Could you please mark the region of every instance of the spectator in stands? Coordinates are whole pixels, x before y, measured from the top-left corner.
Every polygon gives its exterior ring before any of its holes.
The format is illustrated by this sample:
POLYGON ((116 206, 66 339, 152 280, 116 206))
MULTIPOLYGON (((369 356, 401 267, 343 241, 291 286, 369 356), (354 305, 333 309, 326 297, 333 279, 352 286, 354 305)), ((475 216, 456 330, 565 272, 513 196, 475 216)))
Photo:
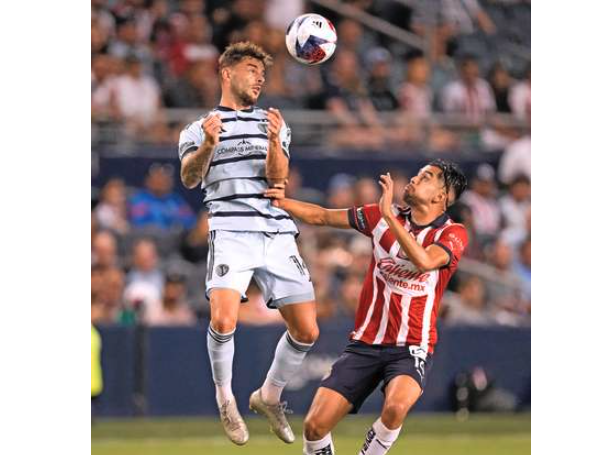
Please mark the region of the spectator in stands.
POLYGON ((94 121, 105 120, 113 120, 119 118, 119 113, 117 109, 117 103, 113 102, 112 92, 115 76, 115 65, 112 57, 106 54, 95 54, 92 58, 91 93, 91 101, 92 117, 94 121))
POLYGON ((517 175, 525 175, 530 181, 531 177, 531 139, 530 135, 526 135, 510 144, 505 150, 499 164, 499 180, 505 184, 510 184, 517 175))
POLYGON ((513 248, 518 248, 531 233, 531 206, 529 203, 524 214, 524 224, 522 225, 513 224, 503 230, 500 236, 501 239, 513 248))
POLYGON ((137 241, 133 246, 132 253, 131 267, 127 276, 127 285, 131 286, 137 283, 145 283, 155 289, 159 297, 161 296, 164 284, 164 275, 160 267, 158 254, 156 246, 151 240, 143 238, 137 241))
POLYGON ((372 103, 377 111, 396 111, 399 107, 399 103, 391 87, 391 68, 392 58, 390 53, 387 49, 380 47, 376 47, 367 52, 366 58, 368 69, 368 84, 367 84, 369 96, 372 103))
POLYGON ((432 114, 433 94, 429 84, 431 72, 430 62, 422 54, 418 54, 413 56, 408 60, 407 65, 406 81, 401 85, 398 96, 402 109, 413 118, 420 119, 424 119, 429 118, 432 114))
POLYGON ((111 32, 101 25, 101 20, 93 15, 91 23, 91 56, 93 59, 96 55, 106 53, 108 50, 109 41, 111 32))
POLYGON ((328 191, 327 202, 327 207, 334 209, 349 207, 353 206, 355 199, 354 187, 355 181, 354 177, 348 174, 337 174, 330 179, 328 191))
POLYGON ((187 71, 176 82, 172 83, 166 91, 165 98, 168 107, 189 108, 198 108, 202 109, 211 107, 216 105, 220 97, 217 71, 217 61, 214 56, 213 58, 203 58, 190 63, 187 71))
POLYGON ((91 256, 92 264, 99 267, 104 270, 107 270, 118 266, 117 245, 116 238, 108 231, 103 230, 96 233, 92 241, 92 249, 91 256))
POLYGON ((114 39, 109 46, 109 53, 114 56, 124 60, 132 56, 139 60, 143 65, 148 74, 152 74, 153 70, 153 55, 148 43, 146 41, 146 37, 140 36, 136 17, 127 11, 123 16, 116 13, 116 21, 117 27, 114 39))
POLYGON ((516 117, 522 120, 530 122, 531 112, 531 66, 529 64, 525 71, 524 79, 512 87, 509 97, 509 102, 516 117))
MULTIPOLYGON (((357 180, 354 185, 355 201, 354 206, 364 206, 362 205, 377 203, 380 197, 380 190, 375 181, 374 178, 366 177, 362 177, 357 180)), ((405 184, 408 184, 408 180, 405 184)))
POLYGON ((524 175, 519 175, 509 184, 507 193, 499 199, 501 210, 503 217, 505 228, 514 229, 525 233, 524 237, 530 233, 526 232, 527 224, 527 214, 531 205, 531 183, 529 178, 524 175))
POLYGON ((474 56, 466 55, 460 59, 458 70, 459 74, 459 78, 444 87, 441 100, 443 109, 445 113, 456 114, 461 114, 469 122, 475 125, 479 125, 484 119, 486 115, 494 111, 495 107, 494 99, 490 86, 485 80, 480 77, 480 68, 477 60, 474 56))
POLYGON ((493 93, 497 112, 502 113, 510 113, 511 109, 509 101, 511 90, 512 81, 508 71, 502 62, 496 62, 489 71, 488 76, 488 80, 493 93))
POLYGON ((413 30, 423 36, 433 30, 429 38, 431 42, 432 60, 439 60, 446 56, 453 56, 459 49, 460 37, 477 33, 477 26, 485 35, 492 35, 496 33, 496 27, 490 17, 483 9, 477 0, 422 0, 422 6, 417 11, 413 21, 413 30), (433 17, 434 12, 438 13, 437 18, 433 17))
POLYGON ((100 265, 93 265, 91 273, 92 317, 96 323, 111 323, 118 322, 119 313, 121 309, 122 301, 122 296, 125 280, 124 272, 116 267, 106 268, 100 265))
POLYGON ((368 91, 360 76, 360 70, 356 54, 349 50, 339 49, 336 58, 332 64, 332 71, 328 73, 326 103, 327 110, 333 114, 341 126, 331 137, 332 144, 341 146, 378 147, 382 146, 385 138, 383 128, 377 116, 376 111, 368 95, 368 91))
POLYGON ((112 95, 121 118, 125 123, 128 134, 134 137, 142 136, 149 139, 154 139, 164 132, 164 121, 161 109, 161 102, 160 89, 157 82, 151 77, 144 74, 141 61, 135 56, 129 56, 125 61, 126 73, 114 79, 112 87, 112 95))
POLYGON ((100 199, 94 211, 98 225, 104 229, 108 229, 119 235, 126 234, 129 230, 130 226, 127 219, 127 206, 126 189, 124 183, 121 179, 113 178, 106 183, 102 190, 100 199))
POLYGON ((530 312, 531 292, 531 237, 529 235, 520 246, 518 252, 518 256, 515 261, 513 267, 513 271, 522 282, 522 297, 529 312, 530 312))
POLYGON ((362 68, 366 67, 367 61, 363 60, 367 57, 366 50, 375 47, 375 42, 372 38, 370 31, 365 29, 360 23, 352 19, 344 18, 336 24, 338 51, 343 50, 350 51, 360 59, 361 66, 362 68))
POLYGON ((462 196, 461 201, 470 208, 474 221, 475 230, 479 243, 484 245, 496 238, 502 226, 502 217, 500 207, 496 198, 496 193, 495 170, 488 164, 483 164, 478 167, 475 175, 471 183, 471 187, 462 196))
POLYGON ((145 189, 138 192, 130 198, 129 205, 130 223, 136 228, 153 227, 165 230, 175 228, 191 229, 196 221, 195 216, 191 208, 181 196, 173 191, 173 165, 152 164, 145 179, 145 189))
POLYGON ((196 223, 193 229, 186 231, 181 240, 180 247, 182 258, 192 263, 202 263, 206 261, 209 251, 209 213, 203 210, 199 215, 196 223))
POLYGON ((195 315, 185 300, 186 291, 184 277, 177 275, 170 275, 166 277, 161 305, 151 306, 146 309, 144 315, 144 324, 151 326, 190 326, 196 324, 196 317, 195 315))
POLYGON ((447 298, 444 302, 443 309, 444 313, 443 317, 447 325, 482 326, 490 325, 494 323, 494 319, 490 314, 487 305, 485 286, 481 279, 476 276, 470 276, 460 282, 457 293, 447 292, 447 298))
POLYGON ((321 205, 325 204, 325 195, 317 189, 309 187, 303 186, 303 178, 299 168, 292 166, 289 171, 289 175, 287 184, 285 188, 285 193, 291 198, 314 203, 321 205))
POLYGON ((510 246, 500 239, 498 239, 489 246, 487 253, 488 263, 493 267, 494 279, 488 282, 487 288, 490 304, 493 310, 498 316, 498 322, 505 325, 517 325, 521 324, 526 313, 526 308, 522 298, 523 284, 517 274, 514 273, 513 266, 513 252, 510 246))

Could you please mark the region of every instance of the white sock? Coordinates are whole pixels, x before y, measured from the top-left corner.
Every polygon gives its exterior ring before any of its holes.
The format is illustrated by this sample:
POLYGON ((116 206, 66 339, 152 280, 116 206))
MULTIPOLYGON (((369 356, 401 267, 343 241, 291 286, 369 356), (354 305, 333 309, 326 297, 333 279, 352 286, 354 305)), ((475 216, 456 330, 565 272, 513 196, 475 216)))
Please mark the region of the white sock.
POLYGON ((264 383, 261 388, 261 395, 264 401, 268 404, 274 404, 280 402, 282 391, 291 378, 296 374, 304 359, 314 343, 302 343, 297 341, 292 338, 287 330, 280 339, 277 346, 272 364, 268 372, 264 383))
POLYGON ((334 455, 335 453, 331 433, 328 433, 325 437, 320 440, 316 441, 308 441, 304 435, 303 441, 304 441, 303 455, 334 455))
POLYGON ((398 437, 402 427, 392 430, 388 429, 382 422, 380 417, 375 422, 366 435, 366 439, 358 455, 382 455, 386 454, 398 437))
POLYGON ((213 378, 216 388, 216 399, 219 407, 226 401, 234 398, 231 387, 233 358, 234 354, 234 342, 233 337, 235 330, 226 334, 222 334, 214 330, 211 325, 208 330, 207 345, 210 361, 213 378))

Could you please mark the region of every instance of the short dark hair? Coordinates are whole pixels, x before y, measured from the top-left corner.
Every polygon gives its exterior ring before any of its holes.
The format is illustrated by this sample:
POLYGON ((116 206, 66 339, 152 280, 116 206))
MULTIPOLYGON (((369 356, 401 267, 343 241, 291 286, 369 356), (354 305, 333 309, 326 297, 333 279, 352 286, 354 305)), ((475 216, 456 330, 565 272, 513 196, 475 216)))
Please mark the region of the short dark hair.
POLYGON ((238 63, 244 58, 251 57, 256 59, 262 62, 265 68, 271 65, 273 61, 272 57, 261 47, 253 43, 246 41, 240 42, 233 43, 227 46, 218 61, 219 65, 219 71, 226 67, 232 66, 238 63))
POLYGON ((447 208, 460 199, 460 197, 467 187, 467 178, 458 166, 453 162, 441 159, 437 159, 429 163, 430 166, 434 166, 442 170, 441 178, 443 181, 448 194, 451 194, 453 189, 453 198, 451 203, 447 202, 447 208))

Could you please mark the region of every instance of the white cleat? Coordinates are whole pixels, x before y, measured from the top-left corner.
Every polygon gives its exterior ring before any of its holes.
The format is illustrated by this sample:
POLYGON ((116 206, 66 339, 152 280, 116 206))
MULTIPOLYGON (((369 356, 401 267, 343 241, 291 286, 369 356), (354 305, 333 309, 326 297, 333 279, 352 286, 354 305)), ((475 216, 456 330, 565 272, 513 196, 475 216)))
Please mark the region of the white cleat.
POLYGON ((266 404, 263 400, 260 389, 252 393, 249 400, 249 408, 253 411, 267 418, 270 424, 270 428, 275 435, 284 442, 289 444, 295 442, 295 436, 286 418, 286 413, 290 413, 290 410, 287 410, 287 402, 278 403, 273 405, 266 404))
POLYGON ((232 442, 238 445, 245 445, 249 438, 249 433, 246 425, 242 417, 237 408, 235 399, 225 401, 219 409, 221 420, 225 433, 232 442))

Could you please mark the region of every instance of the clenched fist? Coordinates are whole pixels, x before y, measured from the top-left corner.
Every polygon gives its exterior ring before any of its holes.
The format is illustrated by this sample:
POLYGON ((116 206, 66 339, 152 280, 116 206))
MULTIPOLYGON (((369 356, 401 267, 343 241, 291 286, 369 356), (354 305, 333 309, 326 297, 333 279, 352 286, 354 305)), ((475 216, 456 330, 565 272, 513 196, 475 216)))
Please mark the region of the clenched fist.
POLYGON ((217 145, 219 141, 219 136, 223 127, 221 119, 219 114, 215 114, 208 117, 204 120, 202 124, 202 128, 205 134, 207 144, 213 146, 217 145))

